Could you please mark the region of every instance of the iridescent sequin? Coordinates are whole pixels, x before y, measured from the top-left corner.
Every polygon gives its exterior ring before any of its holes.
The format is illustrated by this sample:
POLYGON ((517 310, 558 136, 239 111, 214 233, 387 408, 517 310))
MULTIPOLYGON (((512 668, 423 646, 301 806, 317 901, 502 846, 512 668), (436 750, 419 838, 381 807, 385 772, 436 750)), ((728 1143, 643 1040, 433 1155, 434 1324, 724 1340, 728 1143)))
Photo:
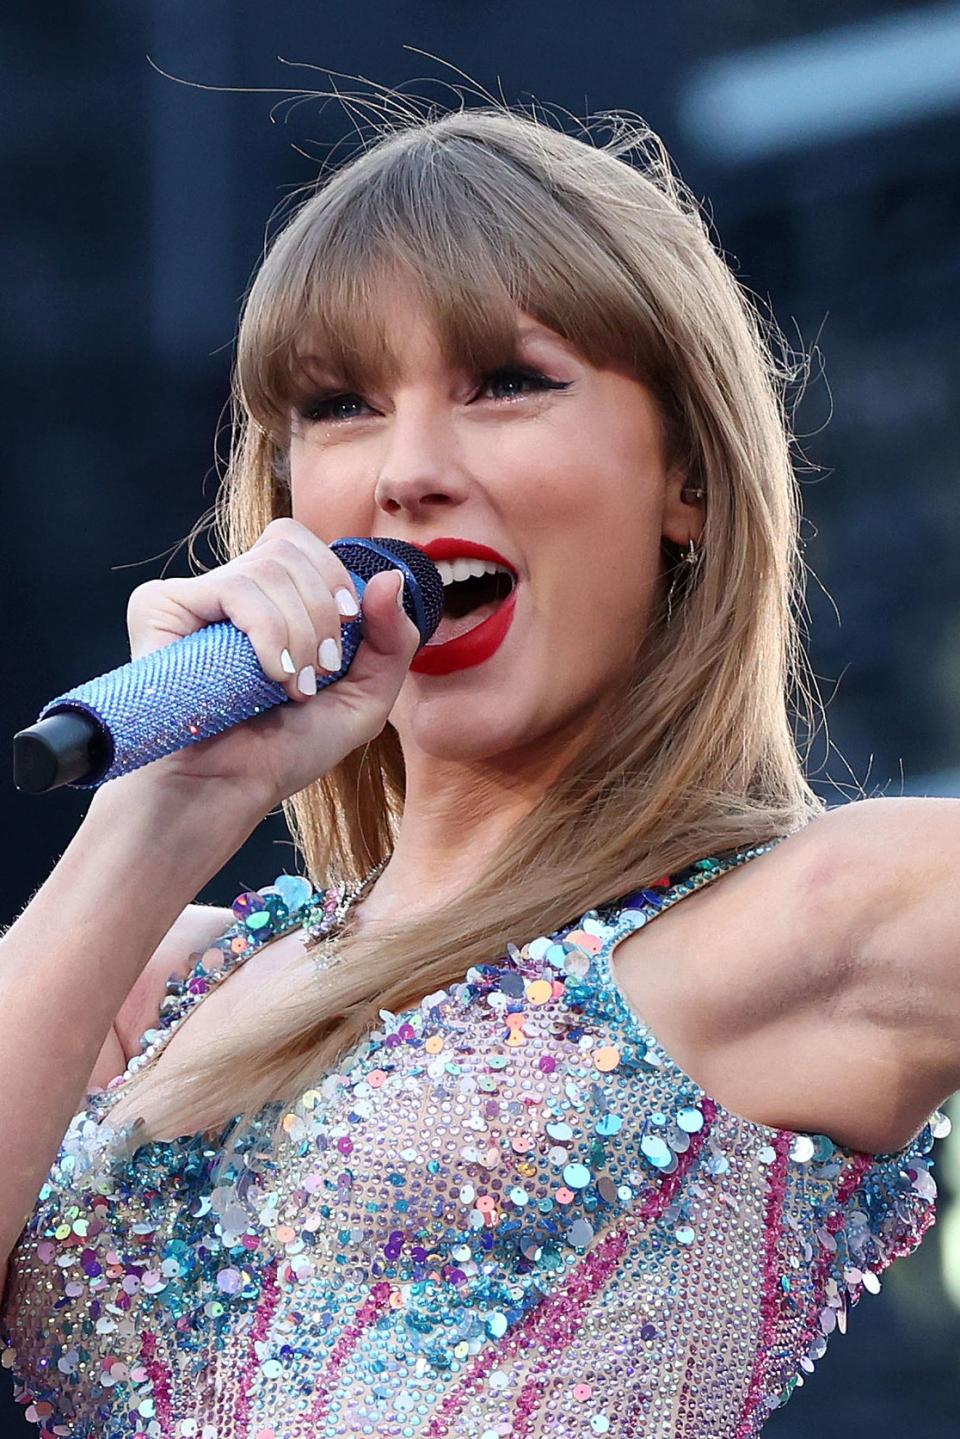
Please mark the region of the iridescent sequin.
POLYGON ((234 925, 170 991, 129 1070, 74 1118, 13 1256, 0 1332, 20 1403, 45 1438, 98 1439, 463 1439, 557 1435, 700 1439, 707 1433, 750 1439, 811 1371, 864 1289, 875 1294, 885 1267, 917 1246, 936 1211, 930 1152, 950 1123, 938 1112, 899 1155, 865 1156, 819 1136, 777 1130, 731 1115, 684 1074, 627 1005, 610 974, 617 943, 693 891, 773 845, 700 860, 687 870, 478 966, 407 1013, 392 1015, 291 1107, 266 1106, 214 1183, 211 1168, 231 1132, 144 1145, 122 1158, 108 1116, 128 1077, 154 1057, 197 1002, 272 937, 335 913, 339 888, 316 895, 295 875, 237 897, 234 925), (279 1119, 282 1137, 274 1154, 267 1141, 279 1119))

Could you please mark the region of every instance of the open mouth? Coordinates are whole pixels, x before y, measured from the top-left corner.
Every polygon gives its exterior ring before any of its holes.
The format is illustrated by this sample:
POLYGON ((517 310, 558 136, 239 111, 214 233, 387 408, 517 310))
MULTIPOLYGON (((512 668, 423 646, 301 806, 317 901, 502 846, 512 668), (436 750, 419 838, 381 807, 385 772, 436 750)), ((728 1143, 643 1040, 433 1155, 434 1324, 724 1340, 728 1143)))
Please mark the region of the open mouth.
POLYGON ((444 605, 442 619, 427 645, 444 644, 474 629, 492 615, 514 590, 517 578, 504 568, 480 561, 458 561, 451 562, 437 561, 444 583, 444 605))
POLYGON ((487 604, 493 608, 510 594, 515 584, 515 577, 500 567, 491 574, 489 566, 484 573, 470 575, 466 578, 453 580, 444 583, 444 616, 457 619, 473 613, 487 604))

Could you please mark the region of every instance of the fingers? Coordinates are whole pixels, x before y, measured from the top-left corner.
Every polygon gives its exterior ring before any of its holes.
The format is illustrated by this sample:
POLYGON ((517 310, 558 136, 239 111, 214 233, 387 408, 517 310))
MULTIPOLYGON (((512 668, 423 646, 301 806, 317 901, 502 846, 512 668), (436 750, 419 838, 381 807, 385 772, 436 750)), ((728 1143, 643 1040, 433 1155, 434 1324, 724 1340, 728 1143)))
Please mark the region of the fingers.
POLYGON ((312 614, 307 608, 292 578, 283 567, 268 555, 223 577, 221 588, 222 601, 228 619, 248 636, 264 672, 284 686, 292 699, 304 699, 316 692, 316 674, 318 659, 317 628, 330 628, 333 603, 329 598, 326 606, 314 605, 312 614))
MULTIPOLYGON (((286 621, 286 637, 281 636, 281 647, 273 658, 283 666, 279 677, 294 698, 306 698, 316 692, 315 679, 318 670, 325 673, 338 671, 342 664, 341 627, 344 617, 329 584, 300 550, 281 541, 275 547, 263 549, 258 556, 250 552, 244 559, 241 572, 251 576, 286 621)), ((251 633, 251 642, 257 647, 256 637, 251 633)))
MULTIPOLYGON (((288 517, 270 522, 257 542, 248 550, 220 568, 193 578, 149 581, 132 593, 128 611, 132 658, 217 621, 227 620, 247 635, 265 673, 284 687, 290 698, 301 703, 316 694, 318 677, 342 669, 341 626, 359 613, 356 584, 336 554, 306 527, 288 517)), ((364 645, 351 668, 351 678, 361 678, 361 688, 398 685, 421 640, 416 627, 397 604, 397 570, 375 574, 363 591, 364 645), (382 664, 387 655, 397 663, 382 664)))

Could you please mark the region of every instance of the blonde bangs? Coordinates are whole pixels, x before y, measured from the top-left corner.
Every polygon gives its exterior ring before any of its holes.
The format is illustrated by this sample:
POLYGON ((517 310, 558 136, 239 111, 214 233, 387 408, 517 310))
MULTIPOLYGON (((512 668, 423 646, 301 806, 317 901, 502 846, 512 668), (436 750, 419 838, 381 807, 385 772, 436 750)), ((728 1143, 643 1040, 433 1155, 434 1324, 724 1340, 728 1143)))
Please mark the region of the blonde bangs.
POLYGON ((278 447, 288 443, 290 410, 308 397, 320 370, 346 390, 364 393, 395 383, 404 359, 390 350, 386 331, 390 297, 402 292, 425 318, 450 369, 478 376, 517 360, 518 310, 567 339, 592 365, 621 367, 652 386, 662 402, 671 391, 664 372, 674 371, 647 298, 597 234, 591 234, 558 195, 549 195, 507 157, 462 136, 403 135, 387 142, 334 179, 308 201, 271 250, 250 292, 238 338, 237 380, 244 407, 278 447))

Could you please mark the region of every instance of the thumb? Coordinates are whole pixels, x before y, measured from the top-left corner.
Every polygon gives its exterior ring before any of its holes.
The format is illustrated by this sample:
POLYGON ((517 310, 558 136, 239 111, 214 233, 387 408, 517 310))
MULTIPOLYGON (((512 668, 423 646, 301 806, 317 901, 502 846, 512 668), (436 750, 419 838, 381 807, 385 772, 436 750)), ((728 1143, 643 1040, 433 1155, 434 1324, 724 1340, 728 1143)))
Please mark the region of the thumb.
POLYGON ((364 641, 377 655, 402 658, 406 664, 412 660, 421 642, 420 631, 402 608, 404 593, 404 577, 402 571, 390 569, 375 574, 367 584, 363 594, 362 603, 364 641))

